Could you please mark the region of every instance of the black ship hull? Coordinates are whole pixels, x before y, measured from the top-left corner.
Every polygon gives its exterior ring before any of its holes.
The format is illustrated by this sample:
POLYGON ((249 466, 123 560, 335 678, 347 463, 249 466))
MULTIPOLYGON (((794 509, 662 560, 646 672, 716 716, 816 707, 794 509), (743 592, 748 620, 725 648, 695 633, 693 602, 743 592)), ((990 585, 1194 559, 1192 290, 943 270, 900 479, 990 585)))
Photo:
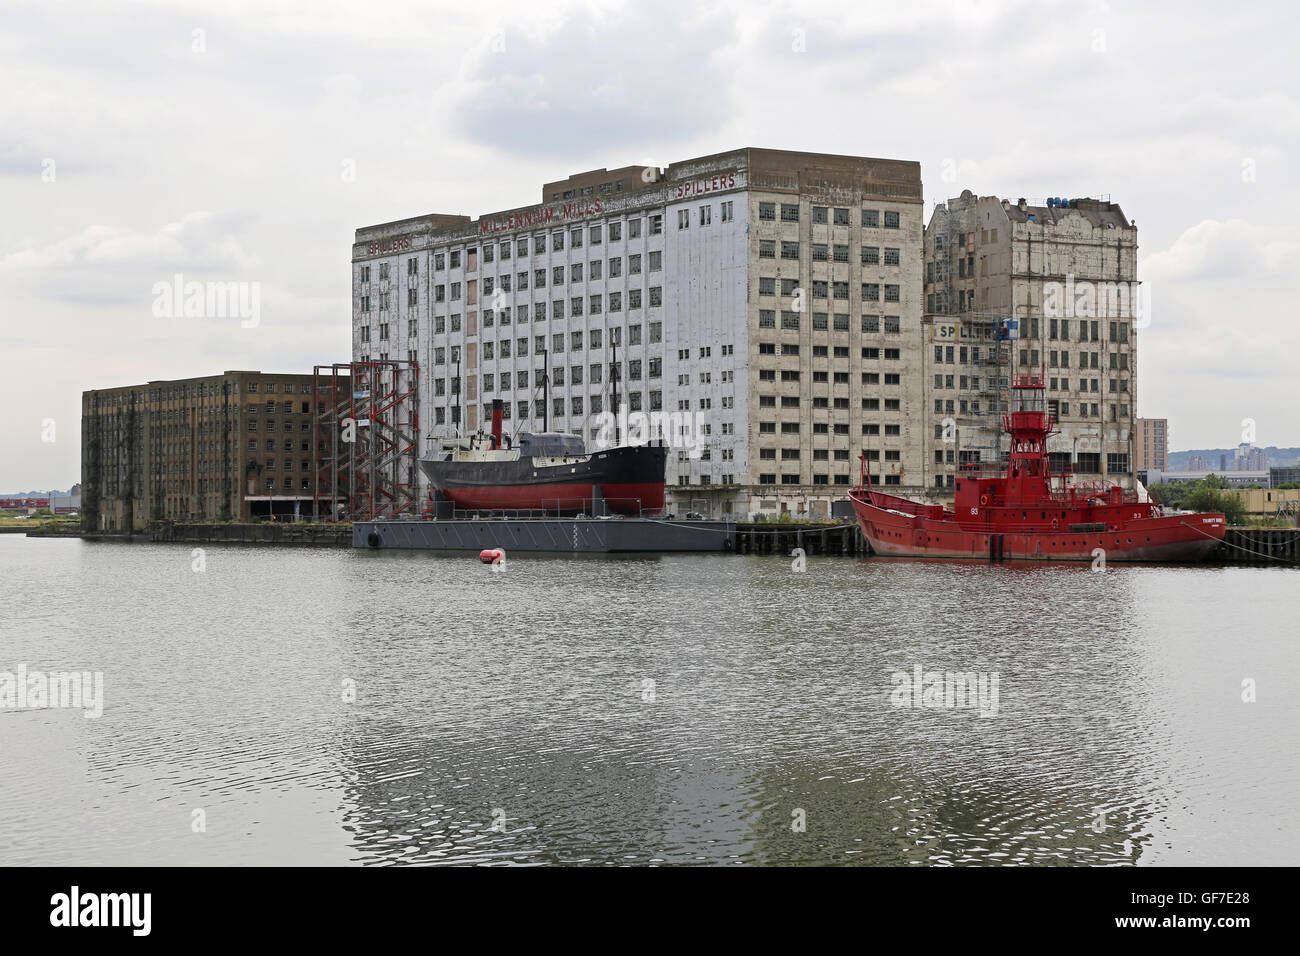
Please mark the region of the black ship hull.
POLYGON ((540 511, 552 514, 576 514, 591 511, 593 499, 602 499, 609 512, 632 515, 662 511, 664 504, 666 446, 623 446, 576 459, 552 463, 552 459, 525 457, 509 459, 453 460, 423 459, 421 465, 432 485, 459 509, 482 511, 540 511))

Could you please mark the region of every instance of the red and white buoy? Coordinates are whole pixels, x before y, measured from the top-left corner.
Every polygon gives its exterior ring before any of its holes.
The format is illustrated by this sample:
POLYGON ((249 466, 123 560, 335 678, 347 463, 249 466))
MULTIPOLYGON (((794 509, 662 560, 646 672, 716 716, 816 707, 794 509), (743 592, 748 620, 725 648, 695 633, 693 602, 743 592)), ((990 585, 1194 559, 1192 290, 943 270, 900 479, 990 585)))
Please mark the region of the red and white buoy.
POLYGON ((487 564, 491 564, 498 563, 504 559, 506 553, 501 549, 485 549, 480 552, 479 557, 480 562, 487 564))

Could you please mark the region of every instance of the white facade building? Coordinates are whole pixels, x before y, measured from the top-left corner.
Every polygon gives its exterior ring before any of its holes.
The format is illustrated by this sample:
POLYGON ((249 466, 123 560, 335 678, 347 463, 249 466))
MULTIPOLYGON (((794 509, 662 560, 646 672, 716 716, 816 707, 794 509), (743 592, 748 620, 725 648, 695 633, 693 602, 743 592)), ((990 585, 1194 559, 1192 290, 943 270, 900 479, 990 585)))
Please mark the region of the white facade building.
POLYGON ((658 169, 637 167, 580 174, 543 187, 543 203, 478 217, 430 215, 359 229, 353 249, 353 359, 408 359, 420 365, 420 429, 426 441, 485 428, 492 399, 504 400, 507 435, 544 428, 582 435, 590 448, 611 440, 612 373, 617 351, 622 442, 643 423, 669 444, 669 509, 734 514, 824 511, 857 482, 859 453, 865 448, 878 481, 917 489, 926 486, 921 416, 914 432, 907 413, 921 402, 922 223, 919 167, 916 163, 743 148, 658 169), (549 405, 543 408, 542 369, 549 374, 549 405))

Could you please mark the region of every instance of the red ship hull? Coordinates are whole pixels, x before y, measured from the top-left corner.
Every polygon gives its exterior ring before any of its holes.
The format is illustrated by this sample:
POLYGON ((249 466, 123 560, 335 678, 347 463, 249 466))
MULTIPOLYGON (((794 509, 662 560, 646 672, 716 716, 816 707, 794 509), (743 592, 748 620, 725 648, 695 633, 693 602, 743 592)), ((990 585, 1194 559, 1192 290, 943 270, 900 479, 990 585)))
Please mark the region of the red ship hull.
POLYGON ((442 493, 460 509, 488 511, 517 511, 534 510, 558 513, 577 513, 591 510, 593 499, 597 494, 604 498, 609 511, 637 515, 647 511, 660 511, 664 506, 664 485, 661 481, 630 484, 610 484, 572 483, 536 485, 499 485, 487 487, 447 487, 442 493))
POLYGON ((1042 370, 1012 377, 1010 410, 1002 416, 1003 429, 1010 438, 1004 473, 983 472, 976 463, 961 469, 955 478, 953 507, 925 504, 873 490, 865 450, 862 458, 863 486, 849 494, 862 532, 875 553, 890 556, 1003 560, 1189 562, 1204 560, 1220 546, 1227 529, 1223 513, 1165 514, 1157 503, 1140 500, 1135 492, 1120 486, 1074 480, 1068 475, 1052 475, 1046 441, 1056 430, 1055 413, 1047 406, 1042 370))
MULTIPOLYGON (((1107 530, 1071 531, 1068 522, 1057 529, 1036 529, 995 524, 992 515, 984 528, 960 527, 954 518, 934 518, 916 514, 900 514, 896 509, 871 503, 875 493, 858 490, 850 495, 861 530, 875 553, 885 556, 909 557, 1057 561, 1094 561, 1100 548, 1106 561, 1151 562, 1195 562, 1205 560, 1222 542, 1226 528, 1222 515, 1176 515, 1135 519, 1122 522, 1076 522, 1093 526, 1104 524, 1107 530)), ((880 503, 893 506, 899 499, 880 503)))

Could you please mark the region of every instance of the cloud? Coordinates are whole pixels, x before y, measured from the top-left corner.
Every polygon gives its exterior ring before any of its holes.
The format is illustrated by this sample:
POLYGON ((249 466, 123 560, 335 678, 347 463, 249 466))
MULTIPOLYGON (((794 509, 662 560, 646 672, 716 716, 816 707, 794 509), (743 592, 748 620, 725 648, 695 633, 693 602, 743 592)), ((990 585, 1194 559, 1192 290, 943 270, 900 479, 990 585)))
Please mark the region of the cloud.
POLYGON ((661 7, 632 6, 588 16, 575 9, 549 30, 532 33, 508 30, 489 36, 467 56, 462 78, 451 91, 455 101, 453 121, 472 140, 507 154, 581 156, 608 150, 610 145, 676 140, 700 134, 732 110, 734 90, 715 58, 718 50, 736 40, 736 23, 721 7, 692 7, 687 24, 661 7))
POLYGON ((1240 219, 1221 221, 1206 219, 1181 233, 1170 248, 1146 257, 1142 263, 1142 277, 1153 281, 1179 279, 1197 280, 1258 278, 1293 275, 1300 270, 1300 241, 1296 240, 1294 230, 1277 226, 1259 226, 1240 219))
POLYGON ((12 270, 38 270, 56 266, 83 266, 144 264, 163 269, 186 268, 220 273, 249 271, 258 267, 258 259, 248 255, 232 232, 240 223, 240 217, 218 216, 205 211, 195 211, 150 233, 137 232, 121 226, 91 225, 72 235, 43 244, 31 241, 0 259, 0 268, 12 270))

